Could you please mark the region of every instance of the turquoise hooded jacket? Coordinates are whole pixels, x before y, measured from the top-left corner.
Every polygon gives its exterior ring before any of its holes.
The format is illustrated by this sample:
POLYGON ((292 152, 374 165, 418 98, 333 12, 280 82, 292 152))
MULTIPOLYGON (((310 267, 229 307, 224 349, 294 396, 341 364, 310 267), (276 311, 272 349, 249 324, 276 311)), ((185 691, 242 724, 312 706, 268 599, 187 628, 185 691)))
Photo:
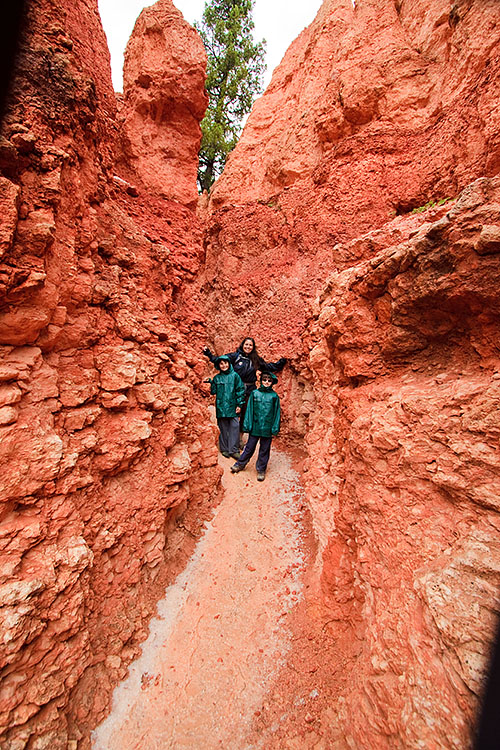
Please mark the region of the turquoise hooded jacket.
POLYGON ((262 437, 269 437, 277 434, 280 426, 280 400, 278 395, 271 386, 266 387, 262 386, 251 392, 244 419, 243 431, 255 436, 262 437))
POLYGON ((229 371, 217 373, 211 381, 211 393, 216 396, 216 415, 217 419, 226 418, 231 418, 236 416, 236 407, 244 405, 245 395, 245 387, 239 375, 233 369, 228 357, 222 356, 216 361, 225 360, 229 362, 229 371))

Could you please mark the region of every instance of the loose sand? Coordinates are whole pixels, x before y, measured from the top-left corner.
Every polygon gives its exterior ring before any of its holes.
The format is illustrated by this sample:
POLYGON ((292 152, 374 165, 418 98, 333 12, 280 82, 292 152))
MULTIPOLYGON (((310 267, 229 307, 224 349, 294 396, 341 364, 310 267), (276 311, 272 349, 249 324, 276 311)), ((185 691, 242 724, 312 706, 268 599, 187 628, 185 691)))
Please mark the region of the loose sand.
POLYGON ((250 728, 291 647, 290 614, 302 597, 304 558, 303 530, 297 513, 303 501, 300 478, 286 453, 273 449, 266 481, 258 484, 253 460, 244 472, 234 475, 229 472, 232 460, 220 458, 224 471, 224 496, 186 568, 158 604, 158 617, 151 622, 150 633, 141 655, 131 666, 128 678, 115 689, 111 714, 93 733, 93 750, 209 750, 216 748, 239 750, 259 747, 250 728))

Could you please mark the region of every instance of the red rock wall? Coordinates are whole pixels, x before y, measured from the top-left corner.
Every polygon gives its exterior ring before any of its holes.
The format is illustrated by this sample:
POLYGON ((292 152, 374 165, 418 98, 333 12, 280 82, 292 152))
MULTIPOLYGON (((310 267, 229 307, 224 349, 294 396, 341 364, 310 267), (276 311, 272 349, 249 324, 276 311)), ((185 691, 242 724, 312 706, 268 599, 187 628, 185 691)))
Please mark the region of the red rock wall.
MULTIPOLYGON (((179 296, 199 268, 201 229, 194 215, 180 204, 135 191, 113 176, 113 150, 117 127, 107 48, 94 0, 83 2, 31 1, 17 72, 0 143, 0 224, 0 489, 1 609, 0 745, 7 750, 49 747, 62 750, 81 739, 78 747, 88 748, 88 731, 107 710, 111 687, 122 677, 146 634, 145 626, 166 581, 183 563, 187 548, 216 497, 219 477, 214 436, 199 389, 200 373, 199 353, 193 348, 194 319, 179 319, 179 296)), ((201 87, 194 108, 204 98, 201 87)), ((194 172, 190 163, 180 172, 194 172)))
POLYGON ((499 370, 498 263, 500 215, 498 205, 499 133, 497 113, 500 54, 500 9, 497 2, 388 2, 325 0, 314 23, 292 44, 264 96, 256 102, 241 139, 213 192, 210 206, 204 286, 218 350, 250 333, 272 351, 293 358, 284 376, 285 430, 304 435, 308 449, 307 490, 318 544, 316 589, 309 604, 320 630, 336 642, 330 690, 336 698, 321 717, 321 737, 328 747, 367 749, 437 747, 468 748, 497 609, 500 551, 498 544, 500 471, 498 446, 499 370), (420 214, 411 211, 446 198, 455 198, 420 214))
POLYGON ((0 139, 0 416, 2 615, 0 711, 2 749, 88 747, 88 730, 105 714, 111 689, 137 651, 158 594, 185 557, 186 536, 193 537, 218 488, 214 437, 199 390, 201 342, 209 338, 219 351, 231 348, 245 335, 254 334, 266 358, 292 357, 282 380, 287 431, 308 437, 307 491, 318 543, 316 589, 309 610, 343 656, 331 666, 334 701, 321 718, 322 735, 332 748, 466 747, 498 603, 498 362, 499 140, 497 118, 500 14, 496 0, 377 1, 326 0, 313 24, 296 40, 250 118, 242 138, 216 188, 207 219, 205 264, 198 219, 184 206, 193 204, 198 115, 202 114, 201 68, 187 46, 192 35, 167 0, 146 11, 129 46, 124 104, 117 120, 106 47, 94 0, 33 0, 9 110, 0 139), (422 214, 410 214, 412 208, 461 193, 460 198, 422 214), (169 168, 153 181, 159 163, 170 153, 169 168), (175 80, 182 81, 180 102, 171 95, 175 80), (171 71, 186 59, 177 79, 171 71))
POLYGON ((203 44, 198 34, 186 21, 170 0, 160 0, 152 6, 143 10, 137 20, 125 53, 124 76, 124 96, 121 114, 123 121, 122 141, 123 161, 133 169, 148 191, 193 207, 197 204, 198 197, 196 185, 198 154, 201 138, 200 123, 208 103, 208 98, 204 89, 206 56, 203 44))
MULTIPOLYGON (((476 177, 495 174, 499 167, 500 147, 495 104, 500 96, 498 3, 494 0, 479 3, 438 0, 429 3, 359 0, 354 9, 351 0, 325 0, 314 22, 293 42, 264 95, 256 102, 240 140, 213 192, 207 243, 206 289, 215 330, 229 331, 214 341, 221 348, 251 331, 261 343, 272 342, 271 351, 298 358, 301 347, 300 338, 307 321, 309 303, 333 269, 345 267, 376 252, 368 240, 353 244, 347 256, 339 244, 385 225, 395 215, 402 215, 431 201, 455 196, 476 177)), ((305 424, 294 392, 287 408, 289 429, 301 433, 305 424)), ((307 394, 307 384, 293 387, 307 394)), ((287 393, 293 385, 285 382, 287 393)))
POLYGON ((499 510, 500 484, 500 322, 497 278, 500 270, 500 179, 481 178, 468 187, 446 213, 409 228, 407 241, 387 242, 374 257, 332 275, 316 307, 314 319, 306 340, 317 405, 307 435, 309 496, 319 547, 317 564, 322 615, 333 638, 339 640, 349 666, 335 675, 339 682, 348 677, 335 722, 329 721, 329 733, 345 736, 348 747, 369 748, 468 747, 497 618, 500 580, 499 510))

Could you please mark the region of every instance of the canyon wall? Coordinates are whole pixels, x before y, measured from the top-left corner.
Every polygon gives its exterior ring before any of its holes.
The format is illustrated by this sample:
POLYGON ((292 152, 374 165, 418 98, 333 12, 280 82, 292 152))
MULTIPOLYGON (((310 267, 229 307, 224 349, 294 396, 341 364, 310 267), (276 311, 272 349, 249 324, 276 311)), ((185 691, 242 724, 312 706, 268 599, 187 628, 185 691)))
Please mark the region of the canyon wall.
MULTIPOLYGON (((496 107, 499 95, 498 4, 493 0, 478 2, 439 0, 426 3, 360 0, 354 9, 351 0, 325 0, 315 20, 291 45, 264 95, 256 102, 241 137, 211 195, 211 212, 207 241, 207 263, 204 291, 209 299, 208 318, 225 321, 213 343, 222 350, 250 332, 261 342, 265 354, 300 358, 300 339, 308 317, 309 303, 333 269, 344 268, 377 252, 370 239, 351 245, 347 255, 341 244, 387 224, 395 216, 403 216, 428 202, 456 196, 472 179, 498 171, 500 152, 496 107)), ((292 380, 285 371, 285 393, 289 393, 287 429, 303 435, 310 401, 308 385, 300 376, 292 380)))
POLYGON ((499 532, 500 464, 500 318, 497 280, 500 269, 500 182, 498 178, 478 178, 443 215, 415 226, 406 241, 387 242, 372 258, 333 274, 318 301, 306 339, 317 404, 307 438, 309 496, 319 548, 317 566, 321 615, 348 661, 351 674, 346 691, 336 705, 337 715, 325 717, 327 737, 342 737, 346 748, 468 748, 499 612, 500 558, 499 532))
MULTIPOLYGON (((0 744, 4 750, 89 747, 88 731, 108 711, 111 687, 125 675, 167 580, 177 572, 217 496, 220 471, 216 463, 215 437, 199 387, 203 367, 193 343, 193 328, 202 328, 202 314, 194 309, 196 320, 181 316, 176 298, 198 271, 202 258, 201 228, 194 214, 165 189, 159 194, 123 179, 137 174, 118 149, 121 173, 115 174, 114 151, 123 142, 111 82, 109 55, 95 0, 31 0, 0 142, 0 287, 0 496, 1 602, 0 744)), ((164 35, 181 71, 181 58, 186 52, 186 76, 195 82, 177 91, 177 123, 185 112, 192 143, 169 164, 171 186, 178 181, 191 196, 195 193, 196 147, 204 100, 204 59, 198 39, 193 46, 197 67, 188 56, 184 21, 166 0, 157 8, 164 35)), ((160 101, 162 81, 152 81, 149 91, 160 101)), ((130 82, 127 97, 138 101, 130 82)), ((127 62, 133 67, 133 47, 127 62)), ((149 25, 155 10, 148 10, 149 25)))
POLYGON ((317 546, 315 591, 308 604, 321 632, 329 632, 339 661, 331 662, 331 704, 311 727, 311 747, 371 749, 468 748, 498 609, 500 550, 498 544, 500 480, 499 439, 500 370, 498 292, 500 237, 499 162, 500 8, 495 1, 404 0, 325 0, 314 22, 292 44, 263 97, 256 102, 240 140, 211 195, 204 287, 217 350, 225 349, 248 333, 254 334, 266 354, 284 354, 292 359, 279 389, 284 395, 285 431, 304 437, 309 456, 305 475, 317 546))
POLYGON ((492 0, 325 0, 314 22, 294 41, 263 97, 257 101, 239 143, 211 195, 205 229, 194 214, 196 157, 204 105, 204 55, 199 40, 168 0, 143 11, 127 49, 123 98, 112 93, 107 47, 94 0, 32 0, 0 142, 0 467, 1 630, 0 743, 6 750, 89 747, 88 731, 107 712, 111 688, 127 672, 164 585, 183 564, 192 541, 217 498, 219 474, 213 428, 208 424, 200 349, 205 340, 227 352, 247 334, 255 335, 264 357, 290 357, 278 389, 284 395, 285 433, 303 439, 309 453, 305 476, 317 547, 314 585, 307 607, 319 630, 335 644, 329 688, 334 698, 309 728, 325 748, 355 749, 467 748, 498 607, 499 379, 500 136, 498 127, 500 8, 492 0))

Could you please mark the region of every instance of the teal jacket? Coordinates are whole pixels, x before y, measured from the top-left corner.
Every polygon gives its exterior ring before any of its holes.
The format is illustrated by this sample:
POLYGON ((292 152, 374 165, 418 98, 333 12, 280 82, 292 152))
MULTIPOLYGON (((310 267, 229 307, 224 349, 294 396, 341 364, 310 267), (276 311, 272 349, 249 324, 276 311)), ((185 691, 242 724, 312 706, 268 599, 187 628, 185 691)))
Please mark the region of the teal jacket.
POLYGON ((274 436, 278 433, 280 425, 280 400, 278 394, 273 390, 272 386, 266 387, 261 387, 251 393, 244 418, 243 431, 255 436, 264 437, 274 436))
POLYGON ((229 371, 217 373, 211 381, 211 393, 216 395, 216 418, 231 418, 236 416, 236 407, 244 405, 245 395, 245 387, 239 375, 234 371, 230 365, 229 371))

